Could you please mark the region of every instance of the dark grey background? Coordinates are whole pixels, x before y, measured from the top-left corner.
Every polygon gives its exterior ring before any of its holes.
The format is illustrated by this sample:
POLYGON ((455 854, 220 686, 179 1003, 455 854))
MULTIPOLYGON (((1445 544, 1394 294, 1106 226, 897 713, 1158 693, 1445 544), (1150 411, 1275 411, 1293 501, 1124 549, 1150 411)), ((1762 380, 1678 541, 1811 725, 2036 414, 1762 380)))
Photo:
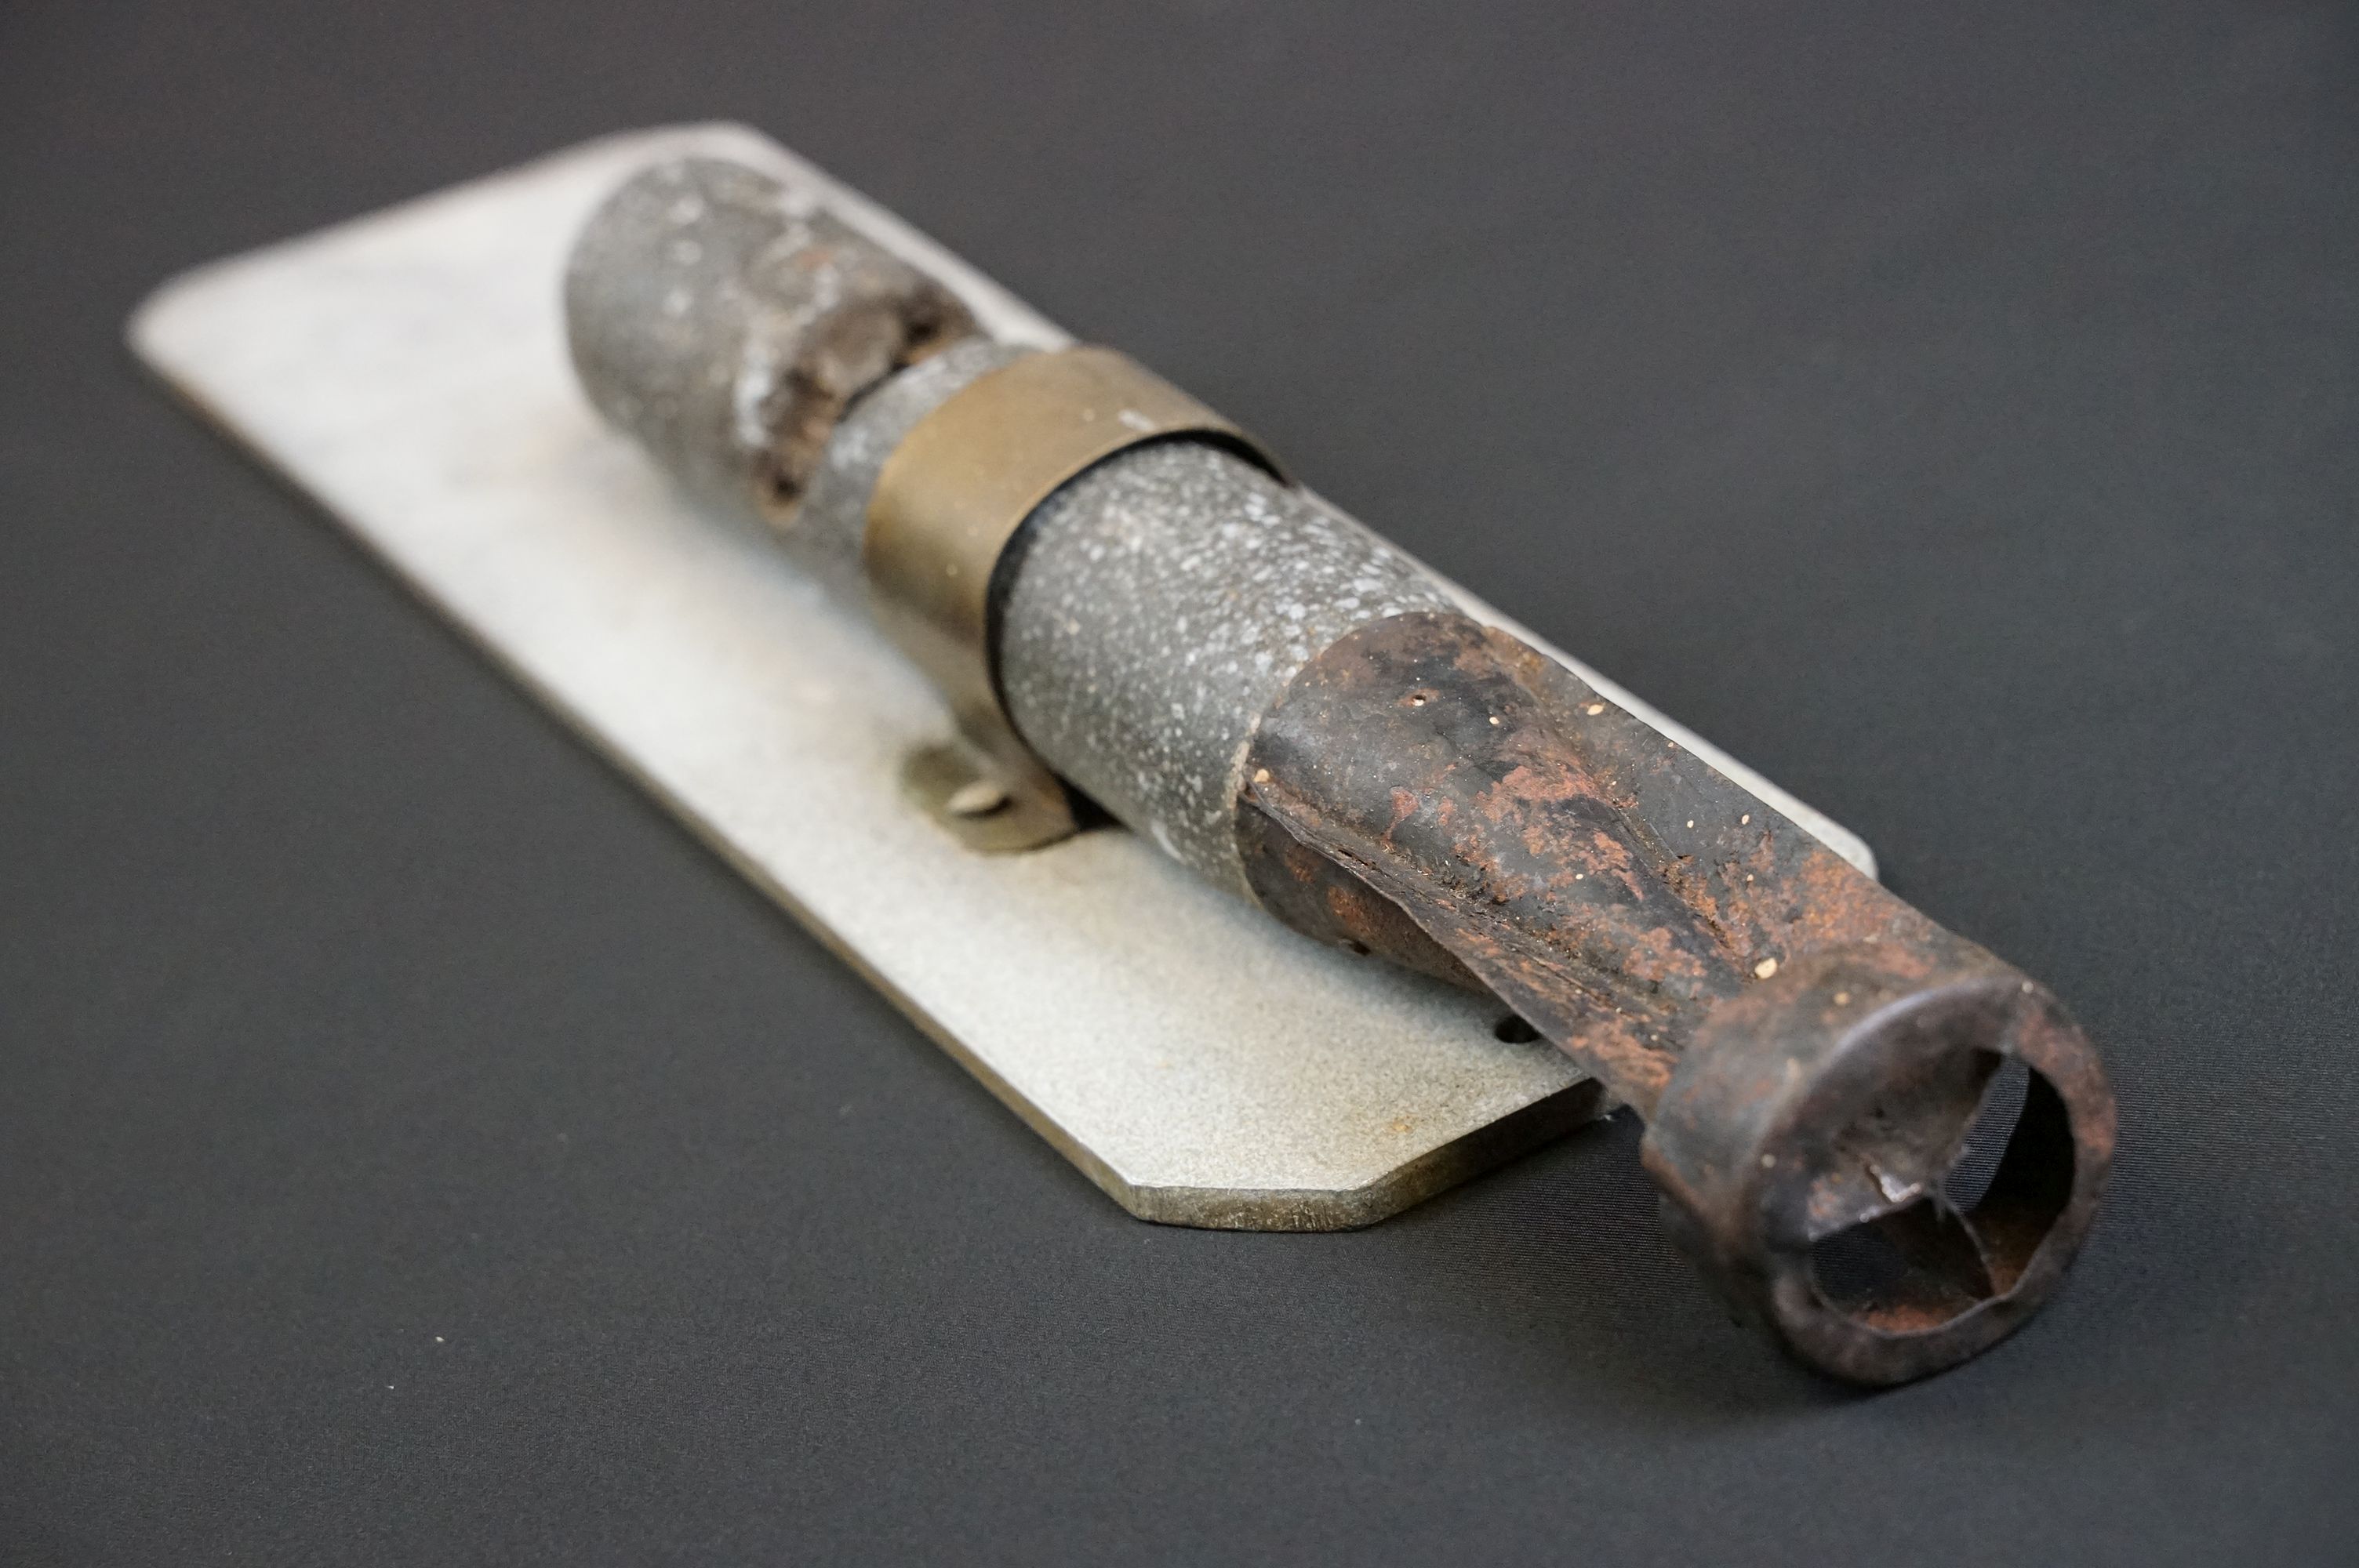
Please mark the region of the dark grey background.
POLYGON ((2359 1560, 2359 1105, 2354 685, 2359 674, 2359 16, 2326 5, 1333 4, 131 4, 6 0, 0 26, 0 1558, 11 1563, 597 1561, 2322 1563, 2359 1560), (2065 1298, 2018 1340, 1962 1372, 1879 1398, 1838 1392, 1729 1326, 1658 1234, 1629 1125, 1594 1131, 1360 1235, 1192 1234, 1131 1222, 834 960, 515 692, 327 525, 143 384, 118 345, 122 318, 164 275, 623 126, 740 116, 821 159, 1083 332, 1125 346, 1269 438, 1319 487, 1869 837, 1899 892, 2055 984, 2108 1050, 2125 1109, 2115 1200, 2065 1298))

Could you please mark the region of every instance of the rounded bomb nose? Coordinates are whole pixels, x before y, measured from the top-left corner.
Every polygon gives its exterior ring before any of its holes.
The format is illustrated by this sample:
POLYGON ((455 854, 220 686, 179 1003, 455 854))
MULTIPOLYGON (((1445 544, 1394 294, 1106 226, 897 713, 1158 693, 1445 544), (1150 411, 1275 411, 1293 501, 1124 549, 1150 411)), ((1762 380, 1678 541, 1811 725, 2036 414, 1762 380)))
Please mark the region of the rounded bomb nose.
POLYGON ((853 400, 896 371, 976 331, 971 313, 943 285, 853 231, 807 196, 756 170, 712 157, 681 157, 650 166, 616 189, 584 225, 570 254, 563 290, 568 341, 579 381, 597 408, 707 503, 782 527, 790 523, 836 427, 853 400))

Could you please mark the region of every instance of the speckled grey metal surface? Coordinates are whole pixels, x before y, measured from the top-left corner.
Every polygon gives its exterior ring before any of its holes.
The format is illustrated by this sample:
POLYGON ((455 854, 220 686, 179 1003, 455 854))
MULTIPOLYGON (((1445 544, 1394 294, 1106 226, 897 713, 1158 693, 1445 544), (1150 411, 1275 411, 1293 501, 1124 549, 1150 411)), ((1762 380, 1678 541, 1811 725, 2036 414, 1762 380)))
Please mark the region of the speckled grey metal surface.
POLYGON ((1249 899, 1234 830, 1237 772, 1256 724, 1303 665, 1353 626, 1414 609, 1456 608, 1438 580, 1359 524, 1233 456, 1200 443, 1169 442, 1136 449, 1102 463, 1060 491, 1033 515, 1011 547, 1019 552, 1006 591, 997 647, 1003 691, 1018 731, 1051 765, 1180 862, 1249 899))
MULTIPOLYGON (((1056 493, 1019 533, 999 609, 998 669, 1016 729, 1051 767, 1176 859, 1228 891, 1250 898, 1234 830, 1240 766, 1255 724, 1302 665, 1351 627, 1408 610, 1456 607, 1435 577, 1348 517, 1219 449, 1189 441, 1145 446, 1105 460, 1056 493)), ((864 514, 884 461, 914 424, 960 389, 1027 351, 976 339, 897 373, 854 404, 829 446, 786 543, 806 569, 858 602, 864 514)))
POLYGON ((975 330, 973 316, 943 284, 853 231, 805 190, 730 160, 693 157, 661 160, 620 186, 585 225, 565 273, 565 302, 576 373, 599 410, 706 502, 787 524, 848 402, 901 365, 975 330))

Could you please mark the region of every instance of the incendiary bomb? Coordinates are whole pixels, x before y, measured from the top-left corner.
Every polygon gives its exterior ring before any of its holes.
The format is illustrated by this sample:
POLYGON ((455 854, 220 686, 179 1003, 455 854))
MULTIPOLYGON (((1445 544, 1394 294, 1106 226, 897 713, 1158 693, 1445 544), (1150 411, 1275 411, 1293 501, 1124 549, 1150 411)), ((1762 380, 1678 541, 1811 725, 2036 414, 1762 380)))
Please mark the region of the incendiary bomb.
POLYGON ((963 739, 911 760, 908 790, 974 853, 1023 852, 1108 814, 1204 877, 1309 937, 1495 994, 1647 1121, 1644 1157, 1670 1229, 1733 1302, 1810 1365, 1860 1382, 1899 1382, 1957 1363, 2006 1336, 2055 1291, 2092 1223, 2113 1152, 2115 1111, 2097 1055, 2049 989, 1907 905, 1783 816, 1523 642, 1470 618, 1432 575, 1292 481, 1277 459, 1214 412, 1106 348, 1023 349, 984 334, 951 289, 764 173, 692 157, 651 167, 611 197, 578 239, 566 279, 566 319, 578 375, 597 408, 707 503, 761 520, 809 570, 875 614, 949 697, 963 739), (2021 1112, 1995 1165, 1969 1141, 2001 1095, 2020 1094, 2021 1112))

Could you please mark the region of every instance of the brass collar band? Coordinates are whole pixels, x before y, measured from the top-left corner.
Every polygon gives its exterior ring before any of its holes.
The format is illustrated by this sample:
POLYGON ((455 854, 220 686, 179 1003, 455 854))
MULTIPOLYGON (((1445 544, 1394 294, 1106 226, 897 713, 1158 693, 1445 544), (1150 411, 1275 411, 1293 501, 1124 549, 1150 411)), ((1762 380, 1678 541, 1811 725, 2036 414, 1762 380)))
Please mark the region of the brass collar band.
POLYGON ((879 622, 944 691, 968 737, 1012 762, 1006 745, 1013 740, 996 691, 988 621, 993 574, 1003 550, 1032 512, 1060 487, 1106 458, 1144 442, 1192 438, 1226 448, 1284 480, 1279 465, 1244 432, 1206 406, 1114 350, 1084 346, 1026 355, 970 383, 919 421, 884 463, 867 509, 863 546, 865 574, 879 622))

